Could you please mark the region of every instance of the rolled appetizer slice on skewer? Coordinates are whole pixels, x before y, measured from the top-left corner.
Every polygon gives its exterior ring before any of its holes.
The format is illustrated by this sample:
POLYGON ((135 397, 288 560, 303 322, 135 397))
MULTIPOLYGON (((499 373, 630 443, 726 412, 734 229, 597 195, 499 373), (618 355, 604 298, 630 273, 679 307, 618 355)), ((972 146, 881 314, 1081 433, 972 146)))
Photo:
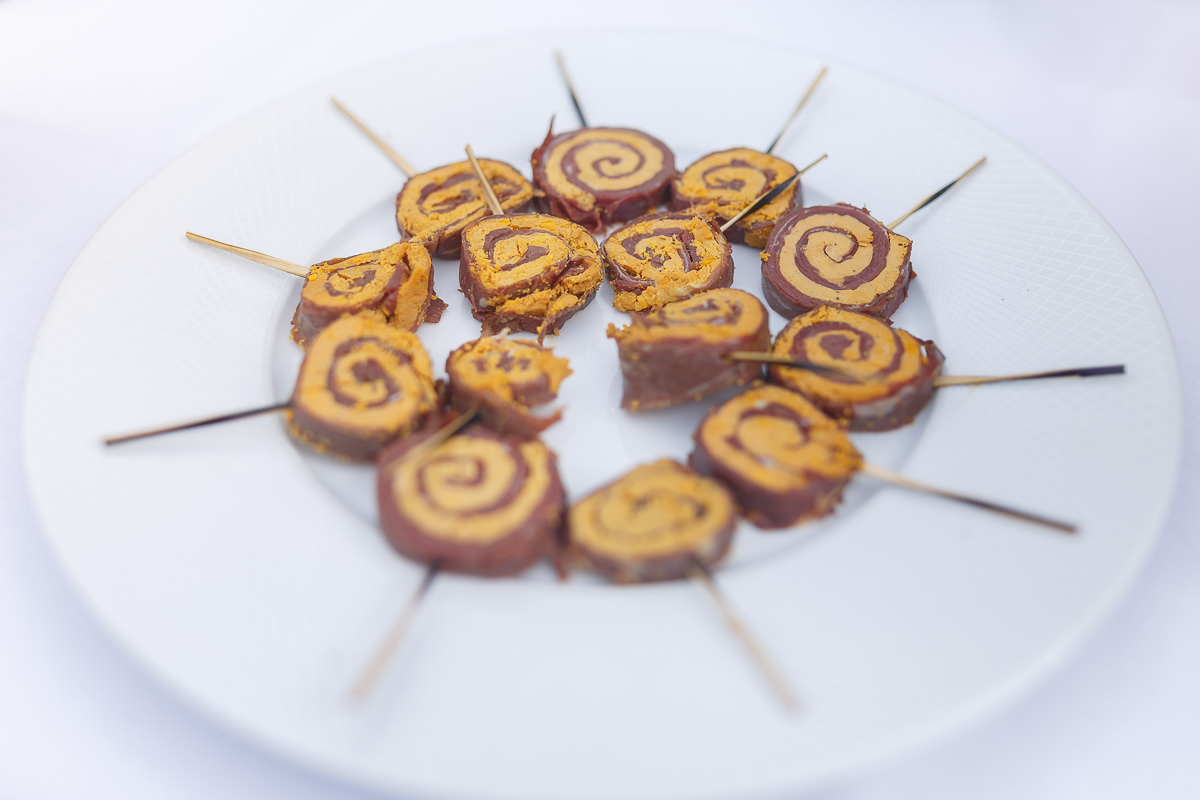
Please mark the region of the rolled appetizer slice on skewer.
POLYGON ((619 584, 685 579, 697 564, 707 570, 728 553, 737 522, 737 508, 727 488, 675 461, 666 459, 638 466, 575 503, 568 512, 567 560, 569 564, 601 574, 619 584))
POLYGON ((769 381, 804 395, 825 413, 854 431, 881 431, 894 430, 910 423, 930 400, 945 359, 935 344, 869 316, 829 307, 822 307, 792 320, 776 335, 771 354, 831 369, 816 370, 769 364, 767 370, 769 381))
POLYGON ((602 233, 613 223, 631 220, 665 203, 671 178, 675 171, 674 154, 663 142, 643 132, 625 128, 585 128, 555 135, 552 126, 545 140, 532 154, 533 183, 540 195, 536 198, 540 208, 548 213, 574 221, 594 233, 602 233))
POLYGON ((646 311, 709 289, 728 287, 732 284, 734 264, 730 244, 713 219, 688 211, 653 214, 637 219, 611 233, 601 247, 607 275, 614 292, 614 307, 622 311, 646 311))
POLYGON ((643 314, 633 314, 628 325, 619 329, 610 324, 606 335, 616 341, 623 382, 622 408, 633 411, 665 408, 706 397, 724 389, 749 383, 761 377, 761 364, 730 360, 729 354, 741 351, 766 351, 770 341, 767 310, 755 296, 741 290, 724 288, 707 291, 643 314))
POLYGON ((505 576, 519 573, 543 558, 557 559, 566 503, 555 454, 539 440, 522 440, 505 436, 473 423, 454 436, 426 447, 422 444, 436 433, 424 432, 397 442, 380 456, 377 474, 377 494, 382 529, 390 545, 404 557, 452 572, 484 576, 505 576))
POLYGON ((374 460, 391 441, 416 431, 438 407, 430 358, 416 335, 390 326, 372 313, 341 318, 324 329, 312 342, 301 365, 291 402, 285 412, 290 433, 300 442, 319 451, 354 460, 374 460))
POLYGON ((731 489, 748 521, 763 529, 780 529, 826 516, 840 503, 845 486, 862 465, 862 458, 842 427, 798 394, 774 385, 761 385, 750 389, 711 410, 694 434, 694 447, 688 462, 697 472, 715 478, 731 489))
POLYGON ((555 401, 561 382, 572 373, 567 360, 555 356, 552 350, 533 341, 513 338, 502 334, 469 341, 450 353, 446 363, 448 395, 451 406, 463 413, 475 408, 480 424, 500 433, 523 438, 532 438, 561 419, 562 410, 541 416, 532 409, 555 401))

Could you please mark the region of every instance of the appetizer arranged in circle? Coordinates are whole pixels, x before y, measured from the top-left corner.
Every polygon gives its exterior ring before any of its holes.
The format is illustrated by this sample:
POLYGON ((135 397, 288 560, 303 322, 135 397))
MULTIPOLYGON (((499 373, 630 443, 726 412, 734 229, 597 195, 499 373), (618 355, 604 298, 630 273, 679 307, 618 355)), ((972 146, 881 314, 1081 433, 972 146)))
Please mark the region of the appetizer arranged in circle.
POLYGON ((862 465, 862 458, 842 428, 799 394, 774 385, 761 385, 750 389, 711 410, 694 433, 694 447, 688 462, 697 472, 714 477, 731 489, 748 521, 763 529, 785 528, 830 514, 840 501, 845 486, 862 465))
POLYGON ((762 274, 764 297, 774 310, 789 318, 823 305, 833 306, 888 319, 904 300, 913 274, 910 262, 911 241, 887 228, 863 209, 844 204, 797 209, 782 216, 771 233, 762 256, 764 262, 762 274))
POLYGON ((767 310, 755 296, 741 290, 724 288, 707 291, 643 314, 633 314, 628 325, 620 329, 610 324, 606 335, 616 340, 623 382, 621 407, 632 411, 664 408, 704 398, 729 387, 743 385, 762 376, 760 363, 729 360, 728 355, 736 351, 766 351, 770 342, 767 310))
POLYGON ((830 416, 856 431, 887 431, 907 425, 928 402, 934 389, 934 379, 941 371, 945 359, 935 344, 869 316, 828 307, 822 307, 791 320, 777 336, 772 347, 773 355, 802 361, 832 369, 819 371, 772 364, 767 367, 770 381, 804 395, 830 416))
POLYGON ((373 460, 388 443, 417 429, 438 406, 430 359, 418 338, 410 332, 393 327, 375 313, 342 317, 320 332, 310 344, 300 368, 289 408, 285 411, 290 433, 298 440, 316 450, 355 460, 373 460))
POLYGON ((309 269, 292 322, 292 338, 304 348, 324 328, 342 316, 376 310, 390 325, 413 332, 424 322, 438 322, 446 306, 434 293, 432 263, 428 250, 418 242, 401 242, 380 250, 317 263, 309 269))
POLYGON ((675 168, 674 155, 663 142, 640 131, 622 128, 584 128, 555 135, 551 129, 545 140, 532 154, 533 185, 542 193, 537 202, 548 213, 575 221, 594 233, 602 233, 611 224, 633 219, 664 203, 675 168))
POLYGON ((607 275, 614 292, 614 307, 622 311, 643 311, 686 298, 704 290, 731 286, 734 264, 730 244, 711 219, 687 211, 659 213, 639 218, 612 232, 601 246, 607 275))
POLYGON ((484 335, 497 333, 505 329, 538 333, 539 337, 558 332, 563 323, 591 301, 604 277, 598 246, 593 236, 579 225, 558 217, 541 214, 520 214, 488 217, 471 224, 463 233, 459 275, 461 288, 471 305, 474 317, 481 321, 484 335))
POLYGON ((696 565, 708 568, 727 555, 736 527, 737 509, 731 495, 720 483, 702 476, 676 461, 665 459, 637 467, 573 504, 568 513, 567 561, 571 564, 601 574, 620 584, 685 578, 696 565))
MULTIPOLYGON (((757 198, 796 174, 797 168, 780 158, 748 148, 740 147, 705 155, 674 177, 671 183, 670 207, 675 210, 692 209, 712 216, 720 227, 757 198)), ((738 221, 725 232, 730 242, 742 243, 761 250, 779 218, 786 212, 801 205, 802 192, 798 180, 778 196, 761 208, 738 221)))
MULTIPOLYGON (((461 161, 418 174, 408 179, 396 197, 396 221, 401 234, 406 238, 423 242, 433 254, 439 257, 453 257, 459 253, 462 231, 468 225, 489 213, 484 193, 469 161, 461 161)), ((481 166, 505 211, 516 212, 528 210, 533 198, 533 187, 516 169, 506 163, 487 159, 480 159, 481 166)))
POLYGON ((555 558, 566 505, 555 454, 538 440, 515 440, 473 423, 458 434, 429 446, 424 444, 437 434, 428 431, 396 442, 380 456, 377 474, 377 494, 381 525, 386 539, 402 556, 452 572, 486 576, 504 576, 519 573, 544 557, 555 558))

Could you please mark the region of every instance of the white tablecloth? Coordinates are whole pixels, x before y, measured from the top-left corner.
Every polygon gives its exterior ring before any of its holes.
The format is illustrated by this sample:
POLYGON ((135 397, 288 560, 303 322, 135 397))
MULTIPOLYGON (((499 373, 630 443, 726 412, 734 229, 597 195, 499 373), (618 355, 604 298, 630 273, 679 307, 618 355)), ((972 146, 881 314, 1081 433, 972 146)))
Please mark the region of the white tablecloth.
MULTIPOLYGON (((1001 713, 957 738, 816 793, 827 800, 993 798, 1036 800, 1200 797, 1200 639, 1195 632, 1200 613, 1200 501, 1192 494, 1200 468, 1199 327, 1192 303, 1200 294, 1200 265, 1192 246, 1200 200, 1200 4, 1186 0, 1039 0, 783 2, 533 2, 423 4, 366 0, 321 4, 272 0, 114 0, 1 0, 0 10, 0 258, 8 288, 0 322, 0 778, 2 798, 118 797, 127 800, 227 796, 300 800, 375 796, 264 752, 209 722, 153 682, 99 629, 51 557, 29 501, 20 448, 22 390, 38 325, 60 279, 88 238, 138 186, 201 139, 255 109, 314 81, 407 52, 490 35, 535 36, 540 29, 623 24, 627 21, 786 43, 792 30, 825 31, 826 54, 914 86, 982 120, 1032 151, 1082 192, 1120 233, 1149 277, 1172 328, 1182 369, 1187 427, 1181 477, 1160 543, 1141 578, 1108 621, 1058 672, 1001 713)), ((720 53, 700 57, 718 67, 720 53)))

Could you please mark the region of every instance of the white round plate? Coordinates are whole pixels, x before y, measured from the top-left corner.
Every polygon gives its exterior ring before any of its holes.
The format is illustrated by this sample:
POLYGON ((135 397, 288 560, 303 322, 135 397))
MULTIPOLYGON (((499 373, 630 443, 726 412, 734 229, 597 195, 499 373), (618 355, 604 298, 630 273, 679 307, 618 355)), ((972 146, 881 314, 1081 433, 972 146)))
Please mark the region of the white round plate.
MULTIPOLYGON (((368 469, 332 464, 296 449, 271 415, 105 449, 102 436, 255 406, 286 397, 299 353, 286 337, 299 280, 184 239, 188 230, 301 263, 383 247, 397 238, 390 209, 403 175, 330 104, 334 95, 421 168, 462 160, 464 146, 523 168, 556 114, 560 131, 576 121, 551 53, 563 47, 591 124, 641 127, 673 146, 682 167, 707 150, 767 145, 821 65, 811 54, 625 32, 622 50, 641 57, 617 60, 601 34, 527 41, 521 49, 486 43, 412 56, 325 82, 268 107, 202 143, 144 186, 94 236, 73 265, 44 322, 29 376, 24 432, 30 485, 40 518, 64 569, 106 628, 149 672, 199 710, 260 745, 352 782, 408 796, 498 798, 715 798, 795 792, 927 745, 999 708, 1069 655, 1130 586, 1160 528, 1180 458, 1180 386, 1169 333, 1145 278, 1114 232, 1077 193, 1017 146, 927 97, 837 63, 775 152, 799 165, 829 154, 804 180, 808 201, 850 201, 890 221, 986 153, 987 165, 899 229, 912 238, 917 281, 896 322, 941 345, 949 374, 994 374, 1122 362, 1126 375, 944 389, 910 429, 858 438, 870 460, 925 481, 1078 523, 1074 536, 858 478, 844 508, 823 523, 772 535, 745 529, 718 583, 801 699, 795 712, 784 708, 699 588, 687 582, 620 589, 580 575, 558 583, 546 567, 509 581, 439 576, 374 695, 356 707, 346 694, 422 576, 422 567, 394 557, 373 525, 368 469), (690 53, 714 50, 730 68, 720 80, 698 74, 690 53)), ((603 331, 620 318, 606 290, 552 342, 575 368, 562 396, 567 418, 547 434, 575 497, 645 460, 686 454, 703 405, 635 417, 620 411, 615 348, 603 331)), ((456 288, 457 264, 438 262, 435 282, 452 310, 420 331, 435 361, 479 332, 456 288)), ((738 247, 737 286, 760 292, 756 252, 738 247)))

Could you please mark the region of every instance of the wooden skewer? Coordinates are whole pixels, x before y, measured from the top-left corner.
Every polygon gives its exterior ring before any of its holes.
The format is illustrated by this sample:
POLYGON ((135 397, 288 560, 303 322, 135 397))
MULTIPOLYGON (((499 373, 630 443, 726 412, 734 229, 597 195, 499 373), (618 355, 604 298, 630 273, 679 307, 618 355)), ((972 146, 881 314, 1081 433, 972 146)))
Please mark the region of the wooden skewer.
POLYGON ((479 162, 474 154, 469 143, 465 148, 470 164, 483 188, 484 194, 489 208, 494 215, 503 215, 504 212, 501 203, 489 181, 485 175, 479 162))
POLYGON ((189 239, 215 248, 227 251, 264 265, 301 277, 307 277, 310 268, 255 251, 221 242, 192 232, 185 232, 185 236, 189 239))
POLYGON ((122 435, 108 437, 103 440, 104 444, 109 446, 168 433, 236 420, 287 409, 291 406, 291 400, 284 402, 220 415, 184 423, 150 429, 122 435))
POLYGON ((827 67, 822 67, 806 92, 785 122, 779 132, 764 152, 770 155, 799 113, 813 94, 818 85, 825 76, 828 71, 827 67))
POLYGON ((719 588, 711 572, 698 561, 693 561, 688 576, 697 584, 702 587, 717 607, 729 629, 739 639, 784 705, 791 710, 798 704, 795 695, 781 673, 767 655, 766 651, 743 623, 719 588))
POLYGON ((418 174, 417 170, 385 141, 361 121, 341 103, 335 98, 331 98, 333 105, 340 111, 363 133, 367 136, 410 178, 418 174))
POLYGON ((824 154, 778 185, 761 195, 737 214, 720 226, 720 231, 723 233, 743 218, 761 208, 772 201, 784 191, 803 174, 826 158, 828 154, 824 154))
POLYGON ((968 175, 984 163, 987 157, 985 155, 972 165, 959 176, 923 200, 903 215, 888 225, 889 230, 895 228, 913 214, 924 208, 944 194, 968 175))
POLYGON ((863 474, 880 481, 899 487, 935 495, 940 497, 1009 516, 1018 519, 1052 528, 1061 532, 1073 534, 1077 532, 1076 525, 958 493, 919 482, 884 468, 864 463, 860 469, 863 474))
POLYGON ((803 369, 820 374, 842 377, 854 377, 851 373, 832 365, 824 365, 801 359, 778 356, 769 352, 751 351, 734 351, 723 356, 729 360, 754 362, 783 365, 803 369))
POLYGON ((564 58, 561 51, 555 51, 555 57, 559 72, 566 86, 572 104, 580 122, 581 127, 585 128, 589 127, 573 84, 566 67, 564 58))

